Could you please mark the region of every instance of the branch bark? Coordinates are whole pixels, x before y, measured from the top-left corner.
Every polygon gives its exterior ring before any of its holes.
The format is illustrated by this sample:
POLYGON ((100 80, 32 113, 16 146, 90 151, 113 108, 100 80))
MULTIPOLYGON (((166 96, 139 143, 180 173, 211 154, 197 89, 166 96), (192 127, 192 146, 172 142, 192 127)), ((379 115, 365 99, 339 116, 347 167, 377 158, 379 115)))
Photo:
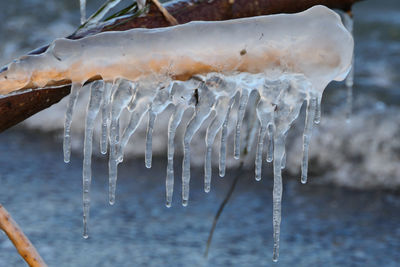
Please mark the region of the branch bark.
POLYGON ((47 266, 35 248, 29 240, 24 234, 16 222, 12 218, 5 208, 0 204, 0 229, 4 231, 12 242, 16 248, 18 252, 31 267, 45 267, 47 266))
MULTIPOLYGON (((165 8, 175 19, 181 23, 186 23, 190 21, 197 20, 213 21, 272 14, 283 13, 294 13, 303 11, 315 5, 324 5, 330 8, 336 9, 340 9, 347 12, 350 11, 353 4, 362 0, 216 0, 212 1, 204 0, 176 0, 165 4, 165 8)), ((58 102, 64 97, 70 93, 70 85, 62 87, 36 90, 21 93, 0 98, 0 132, 22 121, 36 113, 58 102)), ((104 31, 121 31, 136 28, 154 28, 170 26, 170 22, 166 20, 164 16, 155 5, 151 5, 149 12, 144 16, 140 17, 127 17, 100 24, 97 27, 77 32, 66 38, 77 39, 104 31)), ((48 47, 42 47, 32 52, 32 54, 39 54, 45 52, 48 47)))

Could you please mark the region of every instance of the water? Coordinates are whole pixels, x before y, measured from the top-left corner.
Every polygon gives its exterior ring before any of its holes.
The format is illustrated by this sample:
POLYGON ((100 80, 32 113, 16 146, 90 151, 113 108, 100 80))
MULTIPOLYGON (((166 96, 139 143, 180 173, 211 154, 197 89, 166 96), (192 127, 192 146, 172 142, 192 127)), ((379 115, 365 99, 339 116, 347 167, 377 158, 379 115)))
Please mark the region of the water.
MULTIPOLYGON (((82 153, 72 153, 70 165, 63 163, 62 141, 55 141, 54 136, 38 132, 15 129, 1 134, 0 151, 8 151, 0 154, 0 165, 2 169, 0 176, 0 201, 9 211, 34 244, 46 262, 52 266, 162 266, 167 263, 172 266, 206 266, 203 255, 212 219, 232 180, 236 170, 228 170, 225 179, 213 179, 213 190, 208 194, 203 193, 203 169, 193 169, 192 174, 191 204, 185 208, 180 205, 180 198, 175 195, 171 209, 164 206, 166 160, 155 157, 152 169, 148 170, 143 163, 143 158, 126 162, 120 168, 120 176, 116 202, 113 207, 108 205, 107 166, 105 158, 93 158, 92 203, 91 207, 90 236, 87 240, 82 239, 81 182, 82 153)), ((281 235, 281 256, 278 266, 342 266, 395 266, 400 260, 400 194, 382 191, 363 192, 318 185, 311 180, 306 186, 300 184, 297 179, 287 179, 284 183, 284 194, 281 235)), ((266 177, 259 182, 254 181, 253 172, 249 171, 240 181, 218 224, 210 250, 208 266, 270 266, 273 241, 271 220, 272 210, 272 178, 266 177)), ((5 235, 0 233, 0 266, 20 266, 23 262, 5 235)), ((175 183, 175 190, 179 190, 180 183, 175 183)), ((180 168, 176 167, 176 175, 180 175, 180 168)), ((265 169, 264 174, 272 171, 265 169)))

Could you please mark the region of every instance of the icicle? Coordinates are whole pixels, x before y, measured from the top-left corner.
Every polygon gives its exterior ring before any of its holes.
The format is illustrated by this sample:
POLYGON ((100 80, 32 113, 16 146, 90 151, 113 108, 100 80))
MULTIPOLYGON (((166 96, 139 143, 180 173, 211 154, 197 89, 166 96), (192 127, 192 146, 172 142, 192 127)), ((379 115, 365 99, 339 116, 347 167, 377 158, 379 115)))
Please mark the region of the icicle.
POLYGON ((108 142, 107 137, 108 139, 108 128, 110 117, 109 119, 110 112, 109 110, 111 93, 112 85, 111 87, 110 83, 105 83, 104 87, 103 98, 101 109, 101 116, 102 120, 101 129, 101 134, 100 149, 102 154, 106 154, 107 152, 107 148, 108 142))
POLYGON ((187 207, 189 197, 189 193, 190 171, 190 143, 194 134, 195 134, 200 127, 206 118, 207 119, 210 114, 210 110, 202 110, 195 113, 192 118, 187 127, 184 138, 184 154, 182 166, 182 205, 187 207))
POLYGON ((240 156, 240 151, 241 147, 240 145, 241 139, 240 141, 241 135, 240 137, 241 132, 241 128, 245 113, 247 104, 249 97, 249 91, 244 89, 242 89, 241 95, 240 97, 237 118, 236 130, 234 140, 234 158, 239 160, 240 156))
POLYGON ((273 158, 274 142, 274 134, 275 128, 273 124, 270 124, 268 128, 268 144, 267 153, 267 157, 266 161, 268 162, 272 162, 273 158))
POLYGON ((206 151, 204 169, 205 176, 204 179, 204 190, 207 194, 210 190, 211 179, 212 171, 211 161, 212 153, 212 145, 207 145, 206 147, 206 151))
POLYGON ((130 138, 135 132, 145 114, 151 109, 154 114, 149 116, 149 128, 147 133, 146 154, 146 167, 151 167, 151 157, 152 129, 154 125, 155 116, 163 111, 169 103, 169 91, 170 87, 166 88, 160 83, 154 83, 153 79, 149 78, 149 80, 145 80, 141 82, 136 87, 136 92, 134 97, 128 107, 131 114, 128 125, 123 133, 118 151, 118 156, 117 158, 119 162, 123 162, 124 150, 130 138))
POLYGON ((257 108, 257 113, 258 119, 260 123, 260 126, 256 151, 255 168, 255 179, 258 181, 262 180, 261 179, 262 162, 262 158, 264 147, 264 142, 266 134, 268 129, 273 122, 272 111, 270 107, 268 107, 269 105, 270 104, 265 101, 262 100, 258 103, 257 108))
POLYGON ((145 164, 146 168, 151 168, 152 162, 152 137, 155 119, 156 119, 156 113, 150 110, 149 112, 149 116, 148 125, 146 133, 146 139, 145 158, 145 164))
POLYGON ((212 147, 215 140, 216 135, 223 125, 226 117, 226 113, 229 108, 229 102, 228 104, 229 99, 225 98, 221 98, 216 105, 215 116, 213 120, 207 129, 206 134, 206 149, 204 169, 204 191, 208 193, 210 190, 211 179, 212 173, 211 159, 212 155, 212 147))
POLYGON ((71 90, 69 99, 65 116, 64 131, 64 140, 63 144, 64 158, 64 162, 67 163, 70 161, 71 147, 71 141, 70 132, 72 119, 74 108, 76 104, 80 89, 82 88, 81 84, 76 83, 72 83, 71 90))
POLYGON ((209 116, 212 110, 210 107, 214 106, 215 98, 213 93, 203 84, 198 90, 199 94, 199 101, 194 114, 188 124, 185 131, 183 143, 184 150, 182 168, 182 205, 187 207, 188 203, 189 195, 190 171, 190 143, 194 135, 198 130, 202 124, 209 116))
POLYGON ((81 18, 80 20, 82 26, 86 21, 86 0, 80 0, 80 9, 81 18))
POLYGON ((262 180, 261 179, 262 159, 263 149, 264 145, 264 141, 267 130, 267 126, 262 124, 259 131, 258 137, 258 141, 256 150, 255 169, 255 179, 258 181, 262 180))
POLYGON ((277 263, 279 256, 280 229, 281 219, 281 212, 282 190, 282 175, 281 173, 282 159, 284 155, 285 145, 283 136, 277 136, 274 140, 274 155, 273 164, 274 174, 273 197, 273 236, 274 240, 273 251, 273 261, 277 263))
POLYGON ((179 105, 175 107, 174 112, 171 117, 169 121, 168 128, 168 163, 167 167, 166 188, 166 206, 170 208, 172 204, 172 200, 174 181, 174 171, 173 167, 174 151, 174 139, 176 130, 180 123, 185 110, 185 105, 179 105))
POLYGON ((262 158, 264 147, 264 141, 266 137, 267 132, 272 126, 274 122, 274 112, 275 106, 271 103, 271 99, 268 99, 270 92, 272 97, 275 95, 272 89, 276 88, 276 85, 265 83, 263 86, 263 90, 260 91, 260 99, 257 105, 252 105, 256 107, 255 109, 259 123, 260 123, 260 127, 258 135, 258 140, 256 149, 255 170, 255 177, 256 181, 261 181, 262 162, 262 158))
POLYGON ((222 128, 220 144, 219 165, 219 173, 220 177, 225 176, 226 166, 226 145, 227 127, 230 111, 238 92, 237 82, 226 78, 224 75, 218 74, 207 75, 206 85, 211 91, 215 93, 218 100, 216 104, 216 116, 207 131, 206 138, 206 143, 207 147, 205 163, 205 191, 209 193, 211 180, 211 164, 212 148, 217 132, 222 128))
POLYGON ((114 83, 113 87, 118 88, 113 90, 114 91, 111 102, 111 112, 110 137, 109 171, 109 201, 112 206, 115 202, 115 196, 117 176, 117 167, 118 163, 117 158, 117 145, 119 142, 119 119, 122 112, 124 108, 126 108, 132 97, 131 86, 124 81, 119 79, 117 79, 114 83))
POLYGON ((317 104, 317 100, 314 96, 310 96, 307 100, 307 108, 306 113, 305 126, 303 136, 303 152, 301 170, 301 181, 304 185, 307 181, 308 163, 308 157, 309 143, 311 138, 314 121, 316 112, 317 104))
POLYGON ((286 151, 284 151, 284 155, 283 156, 281 168, 282 170, 285 169, 286 165, 286 151))
POLYGON ((249 134, 248 134, 247 138, 246 147, 247 153, 248 153, 252 150, 254 142, 255 142, 257 135, 259 131, 260 124, 258 119, 254 116, 249 116, 249 118, 253 118, 252 121, 249 134))
POLYGON ((260 125, 259 120, 257 117, 257 106, 260 100, 260 97, 258 93, 256 94, 250 94, 248 104, 247 102, 248 109, 246 123, 246 130, 244 133, 244 137, 242 134, 242 139, 245 140, 245 148, 247 151, 247 153, 250 153, 257 138, 258 138, 258 134, 260 125))
MULTIPOLYGON (((347 105, 346 115, 347 123, 348 121, 349 123, 352 112, 353 93, 354 75, 354 53, 353 53, 351 65, 351 68, 345 80, 345 84, 347 93, 346 105, 347 105)), ((346 13, 342 13, 342 17, 343 23, 346 29, 353 35, 353 27, 354 23, 353 19, 352 14, 351 12, 344 12, 346 13)))
MULTIPOLYGON (((117 144, 120 142, 120 131, 121 133, 120 126, 120 120, 118 117, 114 131, 115 135, 115 140, 117 144)), ((115 152, 117 152, 116 150, 115 148, 115 152)))
POLYGON ((98 114, 103 94, 104 86, 104 81, 96 81, 91 84, 91 92, 87 110, 86 118, 85 131, 84 148, 83 171, 83 220, 84 228, 83 237, 88 239, 88 226, 90 203, 90 198, 91 172, 91 167, 92 145, 93 132, 95 120, 98 114))
POLYGON ((321 100, 322 96, 320 93, 317 97, 316 102, 316 111, 314 121, 314 123, 319 124, 321 119, 321 100))
POLYGON ((122 135, 119 146, 117 150, 117 160, 119 163, 123 161, 124 151, 125 148, 130 138, 135 132, 137 128, 144 116, 148 111, 149 110, 149 106, 147 102, 143 101, 136 105, 134 109, 131 112, 131 114, 128 126, 127 126, 122 135))
POLYGON ((210 190, 211 179, 212 173, 212 166, 211 162, 212 154, 212 147, 217 133, 219 129, 222 125, 223 124, 222 117, 220 111, 221 108, 222 110, 222 105, 218 106, 220 107, 217 106, 216 114, 213 120, 207 129, 205 138, 206 142, 206 151, 205 155, 204 172, 204 190, 207 194, 210 190))
POLYGON ((226 172, 226 149, 227 137, 227 133, 228 129, 227 128, 231 109, 234 102, 234 98, 232 98, 229 103, 229 107, 226 113, 224 122, 222 126, 221 138, 220 145, 219 166, 219 175, 220 177, 224 177, 226 172))
POLYGON ((194 91, 198 90, 199 82, 198 80, 191 80, 189 83, 185 82, 175 82, 171 84, 170 91, 170 101, 175 105, 174 111, 169 121, 168 128, 168 160, 166 182, 166 206, 171 208, 172 202, 173 191, 174 183, 174 171, 173 164, 175 145, 174 141, 176 130, 180 123, 183 115, 186 109, 190 106, 195 104, 198 100, 193 93, 194 91))

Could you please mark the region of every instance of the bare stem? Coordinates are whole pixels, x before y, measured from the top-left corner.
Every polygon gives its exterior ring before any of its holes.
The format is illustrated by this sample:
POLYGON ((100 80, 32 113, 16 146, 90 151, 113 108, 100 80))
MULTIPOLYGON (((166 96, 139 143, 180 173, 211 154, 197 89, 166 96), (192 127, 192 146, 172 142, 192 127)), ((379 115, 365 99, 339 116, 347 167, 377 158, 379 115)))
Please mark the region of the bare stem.
POLYGON ((207 258, 208 256, 209 249, 211 244, 214 232, 215 231, 218 220, 235 189, 236 186, 239 179, 243 173, 243 165, 244 161, 242 160, 241 160, 237 173, 237 174, 232 182, 228 192, 223 201, 220 205, 218 210, 215 216, 214 217, 212 226, 210 230, 206 246, 206 251, 205 249, 204 257, 207 258))
POLYGON ((8 237, 12 242, 20 255, 22 256, 29 266, 34 267, 46 267, 46 264, 30 241, 24 234, 16 222, 12 218, 5 208, 0 204, 0 229, 4 231, 8 237))
POLYGON ((172 25, 177 25, 179 24, 177 20, 166 10, 158 0, 152 0, 152 1, 157 7, 163 15, 168 22, 172 25))

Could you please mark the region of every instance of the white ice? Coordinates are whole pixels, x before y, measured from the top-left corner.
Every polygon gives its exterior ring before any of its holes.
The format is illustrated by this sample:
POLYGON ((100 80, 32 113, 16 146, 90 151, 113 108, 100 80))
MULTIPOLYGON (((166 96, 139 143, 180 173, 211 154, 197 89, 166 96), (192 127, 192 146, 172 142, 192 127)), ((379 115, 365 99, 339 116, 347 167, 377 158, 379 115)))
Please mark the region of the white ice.
MULTIPOLYGON (((63 39, 56 40, 43 55, 24 57, 9 65, 0 75, 0 93, 13 91, 29 85, 40 87, 48 86, 61 78, 80 85, 99 74, 104 81, 92 83, 86 121, 83 174, 84 236, 88 236, 87 225, 89 216, 92 143, 94 120, 101 109, 102 125, 101 152, 107 152, 107 139, 109 144, 109 200, 112 205, 115 199, 118 165, 123 161, 125 148, 147 113, 149 119, 146 135, 145 160, 146 167, 152 167, 152 135, 157 116, 170 106, 174 110, 168 124, 168 162, 166 178, 166 206, 171 207, 174 181, 173 165, 175 132, 180 124, 184 125, 182 175, 182 205, 188 205, 190 184, 191 144, 194 136, 205 122, 209 121, 205 142, 204 188, 207 193, 211 188, 212 150, 217 134, 221 132, 219 163, 219 176, 225 176, 228 126, 234 124, 234 158, 239 158, 245 150, 249 152, 253 142, 257 143, 255 162, 255 178, 260 181, 264 155, 267 162, 273 161, 273 232, 274 239, 273 260, 278 260, 282 193, 282 170, 286 165, 286 152, 285 143, 287 132, 299 114, 304 102, 308 105, 303 137, 302 182, 307 181, 308 151, 313 125, 319 122, 321 110, 320 105, 323 90, 331 80, 343 80, 348 73, 352 62, 353 39, 341 22, 339 16, 325 7, 318 6, 297 14, 284 14, 241 19, 222 22, 196 22, 160 29, 136 29, 124 32, 107 32, 75 41, 63 39), (181 120, 186 109, 195 109, 189 122, 181 120), (120 117, 123 112, 130 114, 127 125, 120 123, 120 117), (229 120, 231 114, 238 114, 235 123, 229 120)), ((66 159, 68 159, 69 128, 76 92, 74 87, 66 117, 66 159)))
POLYGON ((224 74, 237 72, 262 73, 271 77, 286 73, 302 73, 308 78, 316 89, 322 91, 331 80, 343 80, 348 73, 353 49, 353 40, 336 13, 323 6, 315 6, 303 12, 294 14, 281 14, 212 22, 195 22, 158 29, 136 29, 120 32, 106 32, 76 40, 56 39, 45 52, 39 55, 25 56, 9 64, 0 74, 0 93, 4 94, 26 87, 30 88, 50 86, 66 80, 82 84, 97 75, 110 82, 117 78, 123 78, 132 81, 137 81, 155 74, 173 77, 179 80, 186 80, 195 75, 216 72, 224 74))

